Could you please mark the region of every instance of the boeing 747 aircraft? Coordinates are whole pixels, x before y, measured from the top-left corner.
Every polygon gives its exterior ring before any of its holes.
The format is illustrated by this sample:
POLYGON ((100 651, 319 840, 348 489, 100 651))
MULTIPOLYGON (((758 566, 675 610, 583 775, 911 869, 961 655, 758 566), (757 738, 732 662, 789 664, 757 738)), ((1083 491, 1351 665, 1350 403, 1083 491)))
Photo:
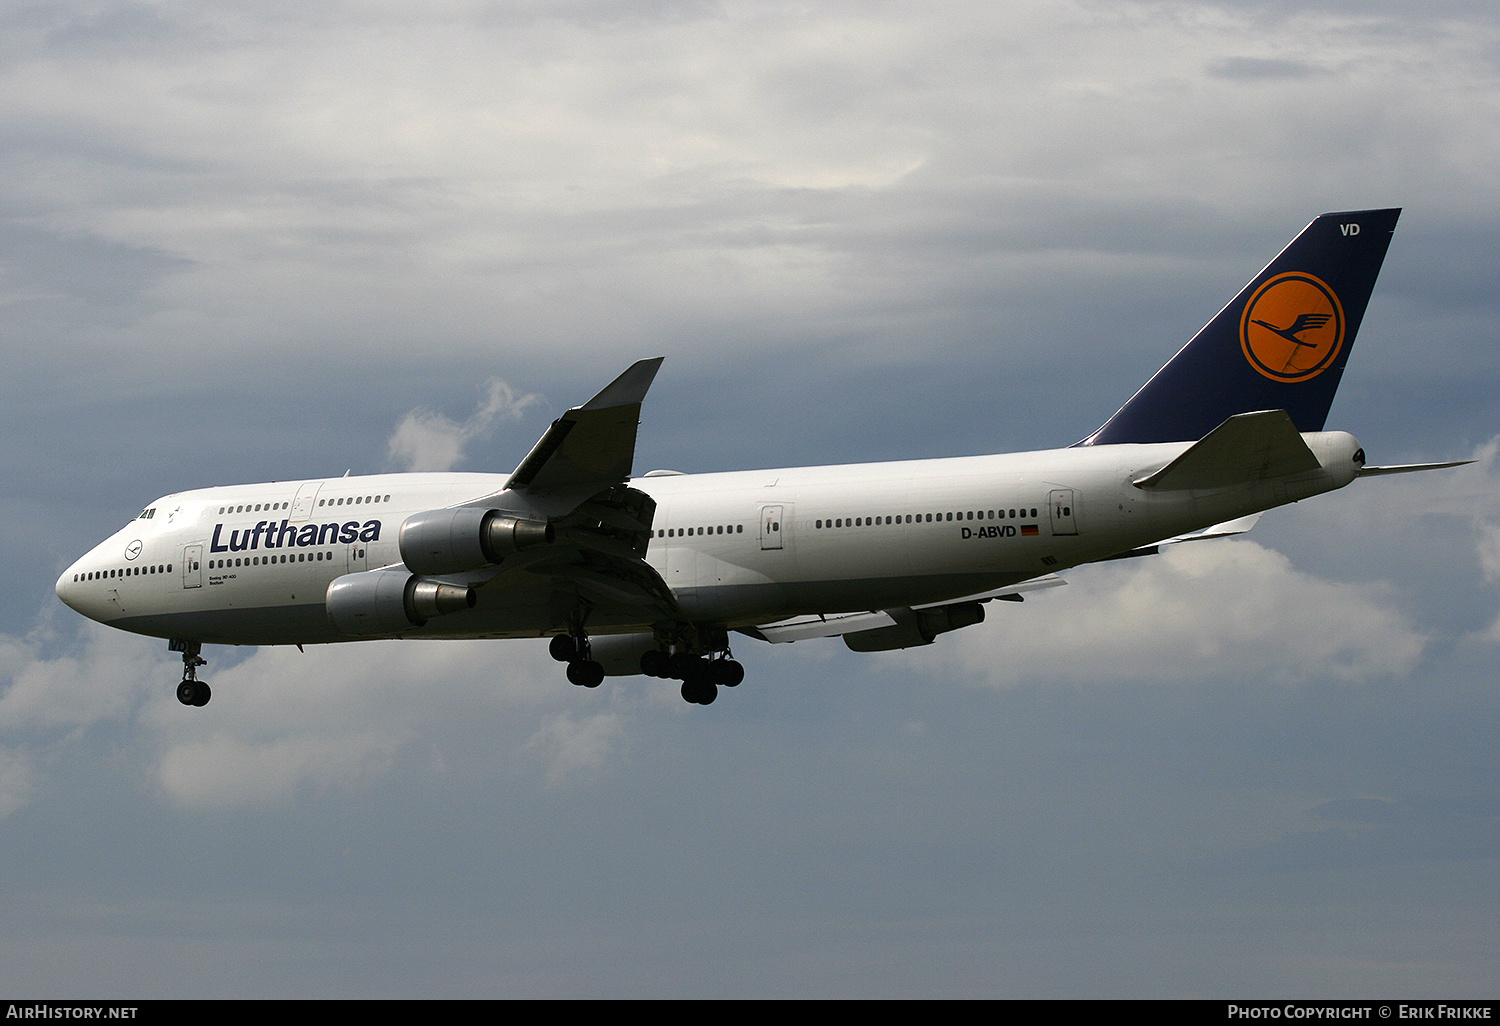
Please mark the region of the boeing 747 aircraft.
POLYGON ((547 638, 573 684, 596 688, 607 674, 677 678, 684 700, 705 705, 745 676, 730 650, 731 635, 777 643, 838 635, 856 652, 930 645, 938 635, 981 623, 989 603, 1062 583, 1058 573, 1084 563, 1155 552, 1161 545, 1243 532, 1262 511, 1347 485, 1357 477, 1459 465, 1455 463, 1370 467, 1355 437, 1323 426, 1400 212, 1386 209, 1321 215, 1304 230, 1105 424, 1069 448, 1020 454, 687 475, 663 470, 632 478, 640 406, 663 360, 638 361, 586 403, 560 416, 510 475, 446 473, 397 474, 219 487, 165 495, 67 569, 55 584, 60 600, 89 618, 125 630, 166 639, 185 665, 177 696, 185 706, 207 705, 211 689, 198 675, 202 645, 304 645, 372 639, 547 638))

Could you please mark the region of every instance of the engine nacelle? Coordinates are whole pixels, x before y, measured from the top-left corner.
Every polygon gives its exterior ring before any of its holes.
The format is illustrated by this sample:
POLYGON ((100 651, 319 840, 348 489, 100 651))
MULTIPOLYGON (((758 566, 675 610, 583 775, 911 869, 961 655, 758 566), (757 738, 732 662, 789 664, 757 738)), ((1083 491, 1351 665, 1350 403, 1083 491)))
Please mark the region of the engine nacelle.
POLYGON ((432 575, 462 573, 500 562, 509 554, 531 546, 551 543, 555 536, 551 523, 514 517, 498 510, 469 507, 458 507, 421 512, 406 519, 399 532, 399 549, 405 565, 415 573, 432 575))
POLYGON ((364 636, 398 634, 435 617, 475 607, 477 595, 473 588, 424 579, 400 570, 379 570, 345 575, 334 580, 329 587, 324 601, 327 613, 337 628, 346 635, 364 636))
POLYGON ((983 622, 985 615, 984 607, 979 602, 966 602, 919 610, 908 610, 892 614, 897 621, 895 625, 843 635, 844 641, 851 650, 862 652, 888 651, 931 644, 937 635, 983 622))

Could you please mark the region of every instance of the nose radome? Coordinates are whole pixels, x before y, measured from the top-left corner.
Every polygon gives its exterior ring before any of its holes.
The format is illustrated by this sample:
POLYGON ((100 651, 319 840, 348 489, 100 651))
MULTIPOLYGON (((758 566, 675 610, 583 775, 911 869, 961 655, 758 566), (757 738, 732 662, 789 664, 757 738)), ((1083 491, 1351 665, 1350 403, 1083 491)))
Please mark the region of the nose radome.
POLYGON ((55 587, 55 592, 60 600, 71 608, 81 612, 77 604, 77 583, 74 579, 78 573, 71 567, 58 578, 55 587))

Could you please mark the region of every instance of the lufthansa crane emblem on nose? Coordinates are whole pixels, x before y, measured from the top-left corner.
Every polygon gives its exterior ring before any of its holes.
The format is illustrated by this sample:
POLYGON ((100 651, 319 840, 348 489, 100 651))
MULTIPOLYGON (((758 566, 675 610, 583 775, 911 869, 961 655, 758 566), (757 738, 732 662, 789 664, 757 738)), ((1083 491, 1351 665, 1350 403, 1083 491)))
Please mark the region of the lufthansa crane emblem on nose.
POLYGON ((125 550, 125 558, 128 560, 135 560, 141 554, 143 547, 143 543, 139 540, 133 540, 127 546, 125 550))

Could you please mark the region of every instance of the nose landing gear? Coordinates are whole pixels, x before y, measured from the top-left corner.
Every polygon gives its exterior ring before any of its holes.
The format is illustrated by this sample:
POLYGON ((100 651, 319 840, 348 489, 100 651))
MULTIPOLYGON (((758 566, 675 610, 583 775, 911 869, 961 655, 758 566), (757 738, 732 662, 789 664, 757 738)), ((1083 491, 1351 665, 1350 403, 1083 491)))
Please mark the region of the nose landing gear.
POLYGON ((196 674, 197 667, 207 665, 207 661, 201 657, 201 642, 174 639, 169 642, 169 650, 181 652, 184 666, 184 675, 176 690, 178 700, 186 706, 201 707, 207 705, 211 698, 211 690, 207 683, 197 679, 196 674))

